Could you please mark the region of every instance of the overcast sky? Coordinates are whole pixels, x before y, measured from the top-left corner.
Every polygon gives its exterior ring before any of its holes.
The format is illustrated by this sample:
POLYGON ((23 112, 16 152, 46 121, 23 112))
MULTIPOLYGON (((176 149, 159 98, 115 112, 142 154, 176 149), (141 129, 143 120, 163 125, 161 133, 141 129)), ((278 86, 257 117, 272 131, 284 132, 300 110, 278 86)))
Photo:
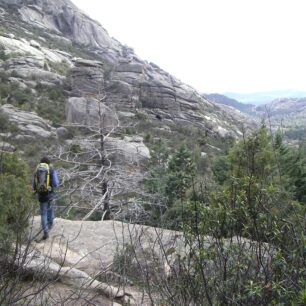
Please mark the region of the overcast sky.
POLYGON ((111 36, 134 49, 135 53, 145 60, 153 62, 186 83, 194 87, 201 92, 237 92, 244 93, 285 89, 306 90, 306 41, 305 37, 306 23, 305 11, 306 1, 302 0, 70 0, 94 19, 98 20, 111 36))

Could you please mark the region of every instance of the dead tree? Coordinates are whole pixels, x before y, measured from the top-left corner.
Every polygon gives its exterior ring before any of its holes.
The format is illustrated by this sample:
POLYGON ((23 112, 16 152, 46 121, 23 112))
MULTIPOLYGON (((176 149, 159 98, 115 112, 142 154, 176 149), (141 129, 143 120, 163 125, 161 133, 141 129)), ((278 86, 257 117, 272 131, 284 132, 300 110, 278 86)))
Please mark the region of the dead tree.
MULTIPOLYGON (((108 104, 103 78, 99 81, 95 78, 91 87, 91 80, 86 84, 87 88, 80 90, 76 99, 85 112, 81 116, 82 118, 73 119, 63 126, 72 130, 75 136, 59 147, 56 156, 57 161, 64 165, 60 171, 60 175, 62 179, 62 190, 61 197, 65 199, 68 211, 75 208, 79 210, 85 209, 89 212, 82 216, 83 220, 94 219, 98 218, 104 220, 110 218, 111 211, 110 202, 111 198, 121 199, 121 203, 116 203, 119 212, 122 203, 122 199, 121 195, 129 193, 137 188, 127 172, 128 165, 120 166, 117 161, 122 159, 124 148, 121 147, 125 144, 119 142, 123 139, 125 127, 121 125, 116 110, 108 104)), ((140 206, 135 205, 137 212, 145 210, 140 206)))

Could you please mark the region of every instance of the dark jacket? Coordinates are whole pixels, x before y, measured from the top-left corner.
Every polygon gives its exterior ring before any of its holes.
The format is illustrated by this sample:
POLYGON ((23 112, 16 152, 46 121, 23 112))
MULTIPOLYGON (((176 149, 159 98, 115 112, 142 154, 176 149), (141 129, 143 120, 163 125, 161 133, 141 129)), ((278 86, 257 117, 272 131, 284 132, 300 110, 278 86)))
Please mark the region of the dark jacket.
MULTIPOLYGON (((47 202, 53 199, 55 194, 55 188, 58 186, 59 182, 57 173, 55 169, 51 167, 50 168, 50 183, 52 190, 45 193, 37 193, 38 195, 39 202, 47 202)), ((32 185, 33 189, 36 190, 36 186, 35 173, 34 175, 32 185)))

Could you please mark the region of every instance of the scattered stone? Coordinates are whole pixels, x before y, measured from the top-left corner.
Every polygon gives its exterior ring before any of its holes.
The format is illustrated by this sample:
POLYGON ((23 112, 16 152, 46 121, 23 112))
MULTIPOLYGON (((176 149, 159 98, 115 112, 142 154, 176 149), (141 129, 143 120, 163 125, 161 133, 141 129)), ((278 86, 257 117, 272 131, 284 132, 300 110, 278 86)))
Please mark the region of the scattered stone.
POLYGON ((133 140, 133 137, 128 137, 122 140, 115 138, 110 138, 106 139, 106 145, 110 152, 114 152, 110 155, 112 160, 117 163, 122 165, 131 164, 140 165, 146 163, 150 158, 150 151, 142 141, 142 137, 135 136, 136 141, 133 140))
POLYGON ((53 137, 55 136, 52 131, 52 127, 48 124, 46 120, 40 117, 35 113, 21 110, 9 104, 4 105, 0 106, 0 112, 6 113, 10 122, 15 124, 20 134, 16 136, 16 140, 18 137, 21 139, 36 137, 40 137, 45 138, 53 137))
POLYGON ((10 143, 0 141, 0 153, 1 151, 4 152, 2 151, 7 152, 14 152, 16 149, 13 145, 9 144, 10 143))
POLYGON ((17 84, 19 88, 23 89, 27 89, 28 88, 26 84, 23 81, 23 79, 19 79, 14 77, 9 77, 8 80, 12 83, 17 84))
POLYGON ((30 46, 35 47, 33 48, 41 49, 41 45, 36 41, 34 40, 30 40, 30 46))
POLYGON ((69 137, 69 131, 64 127, 60 127, 56 129, 56 132, 59 139, 68 139, 69 137))

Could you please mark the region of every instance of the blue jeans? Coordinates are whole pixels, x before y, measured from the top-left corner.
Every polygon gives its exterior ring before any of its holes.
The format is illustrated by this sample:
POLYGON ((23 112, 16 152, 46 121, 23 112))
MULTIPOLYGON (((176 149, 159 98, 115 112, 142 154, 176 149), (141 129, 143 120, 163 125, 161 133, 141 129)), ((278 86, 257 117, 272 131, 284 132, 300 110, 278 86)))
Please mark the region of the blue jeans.
POLYGON ((41 222, 42 228, 45 234, 47 234, 49 229, 50 228, 48 227, 53 225, 54 214, 53 205, 53 200, 50 200, 46 202, 41 202, 40 204, 41 218, 41 222))

